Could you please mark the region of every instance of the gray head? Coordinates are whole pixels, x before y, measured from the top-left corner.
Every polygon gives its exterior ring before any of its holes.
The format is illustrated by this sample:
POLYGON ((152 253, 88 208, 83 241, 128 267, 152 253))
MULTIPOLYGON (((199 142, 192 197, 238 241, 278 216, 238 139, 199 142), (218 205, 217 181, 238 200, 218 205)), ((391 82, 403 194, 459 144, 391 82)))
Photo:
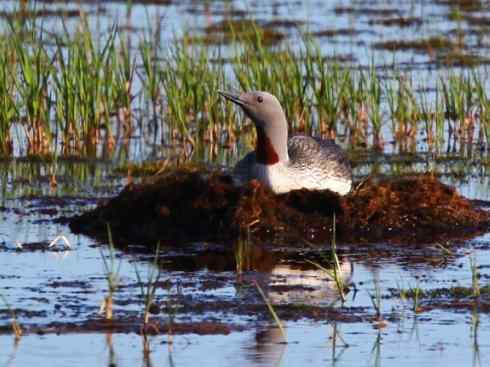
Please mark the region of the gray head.
POLYGON ((288 132, 288 126, 284 112, 279 102, 275 96, 269 93, 262 91, 247 92, 240 94, 236 94, 219 91, 222 96, 240 106, 248 117, 254 122, 257 132, 256 158, 258 163, 267 164, 274 164, 281 160, 285 162, 289 160, 287 148, 288 132))

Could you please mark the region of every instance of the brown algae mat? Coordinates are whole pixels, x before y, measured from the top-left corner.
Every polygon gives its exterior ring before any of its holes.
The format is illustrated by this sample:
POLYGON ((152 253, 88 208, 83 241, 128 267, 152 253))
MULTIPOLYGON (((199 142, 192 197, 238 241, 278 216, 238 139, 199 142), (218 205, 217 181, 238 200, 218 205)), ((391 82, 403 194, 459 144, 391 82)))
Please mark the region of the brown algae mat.
POLYGON ((490 213, 474 206, 470 201, 431 175, 422 175, 399 178, 368 179, 346 196, 342 197, 328 191, 314 191, 300 190, 277 196, 255 180, 242 187, 235 187, 229 176, 221 173, 205 173, 174 170, 148 179, 141 183, 127 185, 118 196, 98 205, 94 210, 70 219, 70 226, 73 232, 103 238, 107 237, 107 224, 118 240, 137 241, 154 244, 159 241, 230 240, 246 234, 255 239, 284 243, 302 240, 313 242, 325 241, 332 239, 332 226, 334 212, 336 220, 336 239, 341 242, 364 243, 383 241, 395 243, 432 243, 440 240, 470 238, 490 228, 490 213))
MULTIPOLYGON (((76 334, 97 332, 116 333, 135 333, 143 335, 167 335, 171 333, 175 335, 189 334, 206 335, 227 335, 234 331, 243 331, 244 327, 233 324, 226 324, 219 322, 210 322, 206 321, 198 322, 176 323, 168 324, 154 320, 143 326, 140 319, 131 317, 120 317, 116 319, 89 319, 78 322, 55 322, 45 325, 39 325, 33 324, 27 325, 23 325, 23 335, 38 334, 38 335, 53 334, 76 334)), ((12 332, 12 325, 0 326, 0 335, 9 334, 12 332)))

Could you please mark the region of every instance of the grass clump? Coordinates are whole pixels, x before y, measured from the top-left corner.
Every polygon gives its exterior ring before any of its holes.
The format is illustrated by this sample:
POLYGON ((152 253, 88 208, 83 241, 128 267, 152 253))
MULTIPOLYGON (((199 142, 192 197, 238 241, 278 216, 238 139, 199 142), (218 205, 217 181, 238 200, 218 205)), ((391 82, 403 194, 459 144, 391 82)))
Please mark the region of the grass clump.
MULTIPOLYGON (((169 146, 183 145, 193 151, 200 145, 233 147, 243 127, 237 120, 237 110, 221 101, 217 92, 223 89, 266 90, 277 96, 284 108, 292 130, 327 137, 343 136, 351 147, 384 149, 387 134, 393 137, 398 150, 416 150, 414 140, 423 125, 430 150, 443 151, 441 142, 475 140, 488 145, 489 134, 488 97, 485 74, 478 72, 445 73, 436 86, 414 79, 410 73, 392 72, 371 67, 364 69, 348 68, 338 62, 327 61, 323 51, 312 36, 303 35, 299 44, 285 41, 270 47, 270 39, 281 37, 267 34, 271 27, 247 21, 227 21, 209 26, 207 30, 212 35, 219 34, 232 41, 228 44, 222 40, 219 45, 195 44, 193 34, 174 35, 167 46, 160 37, 161 29, 148 26, 136 47, 130 45, 124 32, 114 25, 102 37, 90 29, 86 17, 82 14, 78 27, 54 35, 46 31, 35 19, 11 20, 0 36, 0 156, 10 156, 16 150, 21 155, 48 155, 111 156, 118 141, 127 143, 129 138, 150 129, 154 132, 154 141, 169 146)), ((459 45, 446 38, 438 37, 398 44, 382 44, 377 47, 445 50, 441 56, 459 63, 467 61, 457 57, 459 45)))

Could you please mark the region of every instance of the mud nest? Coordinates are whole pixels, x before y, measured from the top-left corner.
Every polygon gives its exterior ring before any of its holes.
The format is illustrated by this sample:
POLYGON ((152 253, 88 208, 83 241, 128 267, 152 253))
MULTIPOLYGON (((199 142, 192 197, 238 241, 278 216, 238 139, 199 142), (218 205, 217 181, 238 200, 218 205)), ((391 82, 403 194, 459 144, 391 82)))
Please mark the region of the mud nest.
POLYGON ((337 240, 347 242, 367 242, 384 241, 406 243, 422 242, 429 243, 442 239, 469 238, 489 229, 490 223, 490 213, 476 207, 453 189, 429 175, 391 179, 369 179, 348 195, 343 197, 328 191, 315 191, 300 190, 277 196, 255 180, 242 187, 234 187, 229 176, 216 173, 208 174, 175 170, 158 176, 139 184, 130 184, 116 197, 98 206, 93 210, 70 220, 70 227, 76 233, 82 233, 97 237, 106 237, 108 223, 112 232, 119 239, 152 243, 159 241, 230 240, 245 234, 262 240, 281 241, 322 241, 331 240, 334 214, 337 240))

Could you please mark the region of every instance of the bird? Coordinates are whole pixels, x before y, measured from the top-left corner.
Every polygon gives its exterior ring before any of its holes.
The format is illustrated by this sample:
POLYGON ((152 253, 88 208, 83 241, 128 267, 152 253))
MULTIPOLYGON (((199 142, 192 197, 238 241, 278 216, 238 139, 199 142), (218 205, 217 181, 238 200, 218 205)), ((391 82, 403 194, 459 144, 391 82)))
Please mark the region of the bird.
POLYGON ((250 152, 234 166, 232 176, 236 184, 243 184, 253 179, 257 180, 277 194, 281 194, 296 190, 329 190, 340 195, 346 195, 352 189, 352 171, 350 163, 344 152, 333 140, 301 135, 295 135, 288 139, 288 123, 281 104, 275 96, 265 91, 256 91, 237 93, 218 91, 221 96, 241 107, 247 117, 253 121, 257 134, 255 150, 250 152))

